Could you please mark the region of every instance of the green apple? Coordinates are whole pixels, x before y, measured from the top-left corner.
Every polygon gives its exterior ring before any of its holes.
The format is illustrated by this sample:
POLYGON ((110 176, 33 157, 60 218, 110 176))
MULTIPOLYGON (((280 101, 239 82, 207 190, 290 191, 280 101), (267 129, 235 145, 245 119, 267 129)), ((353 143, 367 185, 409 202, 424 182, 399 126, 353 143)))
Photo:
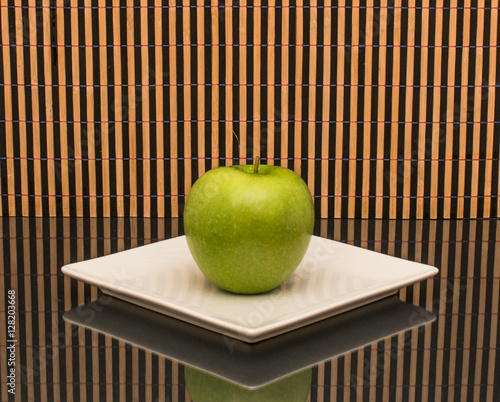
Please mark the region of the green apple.
POLYGON ((236 402, 276 402, 280 401, 287 402, 302 402, 306 401, 310 392, 312 377, 312 369, 308 369, 285 378, 258 389, 252 390, 243 388, 229 382, 195 369, 189 367, 185 367, 185 381, 187 389, 193 402, 223 402, 227 401, 236 402))
POLYGON ((255 165, 247 165, 216 168, 208 171, 195 182, 187 198, 184 213, 184 229, 188 245, 195 262, 206 277, 219 287, 230 292, 244 294, 264 293, 278 287, 290 276, 300 263, 310 243, 314 225, 314 209, 311 194, 305 182, 294 171, 277 166, 260 165, 257 158, 255 165))

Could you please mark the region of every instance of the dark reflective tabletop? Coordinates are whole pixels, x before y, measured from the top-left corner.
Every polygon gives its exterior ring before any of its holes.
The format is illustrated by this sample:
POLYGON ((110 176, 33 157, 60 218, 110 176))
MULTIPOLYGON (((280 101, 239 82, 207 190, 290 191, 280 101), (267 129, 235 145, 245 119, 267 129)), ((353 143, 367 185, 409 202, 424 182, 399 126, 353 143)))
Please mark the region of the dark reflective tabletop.
POLYGON ((37 401, 146 401, 299 400, 306 401, 353 400, 451 400, 500 401, 499 310, 500 276, 500 222, 496 220, 423 221, 369 220, 317 220, 315 230, 316 235, 406 259, 439 267, 439 273, 435 277, 402 289, 396 295, 348 312, 254 344, 249 344, 104 295, 99 289, 62 275, 61 266, 183 235, 182 219, 64 219, 4 218, 0 220, 1 233, 0 252, 2 266, 0 312, 0 373, 1 377, 0 400, 37 401))

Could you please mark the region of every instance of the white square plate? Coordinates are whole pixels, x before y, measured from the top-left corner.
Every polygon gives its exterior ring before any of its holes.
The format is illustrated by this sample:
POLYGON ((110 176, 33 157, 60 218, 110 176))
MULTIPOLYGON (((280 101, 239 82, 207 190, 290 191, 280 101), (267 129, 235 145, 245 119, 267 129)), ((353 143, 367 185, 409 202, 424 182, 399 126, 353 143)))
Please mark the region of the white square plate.
POLYGON ((386 255, 324 238, 313 236, 307 252, 300 265, 288 280, 278 288, 265 294, 253 295, 237 295, 219 289, 208 280, 197 267, 188 248, 185 236, 173 238, 98 258, 67 265, 62 268, 63 273, 74 278, 99 287, 103 292, 133 303, 246 342, 257 342, 369 303, 395 293, 401 288, 433 276, 438 272, 437 268, 386 255))

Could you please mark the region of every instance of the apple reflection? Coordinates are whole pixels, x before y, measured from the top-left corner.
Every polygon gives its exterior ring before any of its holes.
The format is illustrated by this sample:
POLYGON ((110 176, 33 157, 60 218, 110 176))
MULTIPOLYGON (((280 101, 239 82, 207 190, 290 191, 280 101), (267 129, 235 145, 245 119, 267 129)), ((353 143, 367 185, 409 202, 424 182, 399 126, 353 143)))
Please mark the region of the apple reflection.
POLYGON ((307 369, 262 387, 255 389, 248 389, 193 368, 186 366, 184 371, 186 386, 193 402, 261 402, 266 401, 273 402, 277 402, 281 401, 285 402, 305 402, 309 396, 312 379, 312 369, 307 369))

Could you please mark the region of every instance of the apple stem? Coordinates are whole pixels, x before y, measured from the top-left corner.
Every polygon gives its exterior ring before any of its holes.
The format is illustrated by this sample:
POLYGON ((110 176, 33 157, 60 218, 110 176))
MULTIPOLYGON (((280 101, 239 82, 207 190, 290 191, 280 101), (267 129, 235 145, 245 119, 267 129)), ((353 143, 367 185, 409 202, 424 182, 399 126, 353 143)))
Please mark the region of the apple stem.
POLYGON ((255 160, 254 169, 253 173, 256 174, 258 173, 258 171, 260 163, 260 157, 258 156, 256 156, 255 160))

